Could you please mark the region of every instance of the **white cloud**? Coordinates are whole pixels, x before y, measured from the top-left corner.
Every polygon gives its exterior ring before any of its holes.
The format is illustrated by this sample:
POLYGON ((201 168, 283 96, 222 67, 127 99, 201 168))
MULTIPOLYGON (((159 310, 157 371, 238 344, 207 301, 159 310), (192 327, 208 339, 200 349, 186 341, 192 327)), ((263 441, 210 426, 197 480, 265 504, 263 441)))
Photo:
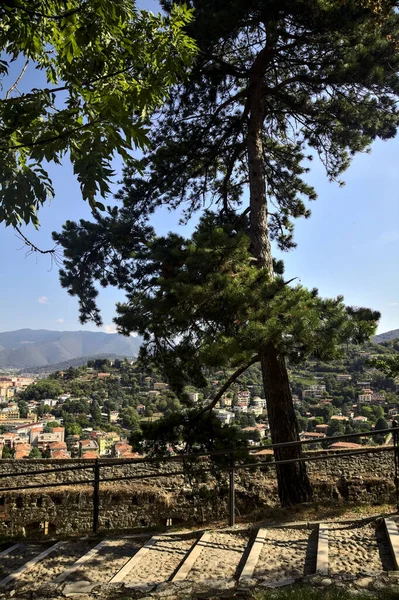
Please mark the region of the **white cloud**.
POLYGON ((38 302, 41 304, 48 304, 49 302, 47 297, 45 296, 41 296, 38 298, 38 302))
POLYGON ((389 305, 389 306, 394 307, 394 306, 398 306, 399 303, 397 302, 391 302, 389 305))
POLYGON ((378 239, 378 241, 383 242, 381 243, 386 244, 395 243, 399 241, 399 231, 397 230, 394 230, 390 231, 386 231, 381 233, 378 239))
POLYGON ((105 325, 104 328, 105 332, 111 334, 116 333, 116 326, 113 324, 109 325, 105 325))
POLYGON ((64 321, 64 319, 60 318, 58 320, 57 318, 57 323, 63 323, 64 321))

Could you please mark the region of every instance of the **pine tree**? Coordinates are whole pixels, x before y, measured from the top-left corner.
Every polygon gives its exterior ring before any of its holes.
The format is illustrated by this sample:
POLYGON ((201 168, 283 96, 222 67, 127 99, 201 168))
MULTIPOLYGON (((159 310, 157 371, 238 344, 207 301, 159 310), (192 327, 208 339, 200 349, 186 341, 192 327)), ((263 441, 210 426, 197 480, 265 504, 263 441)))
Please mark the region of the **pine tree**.
MULTIPOLYGON (((133 253, 141 261, 141 252, 146 246, 146 217, 160 204, 185 208, 187 218, 207 201, 219 207, 221 218, 240 229, 242 219, 249 214, 249 265, 259 270, 259 277, 269 289, 262 288, 252 271, 254 287, 274 294, 282 282, 277 279, 271 249, 272 240, 283 250, 294 248, 293 219, 310 215, 305 200, 316 200, 316 191, 303 179, 307 171, 306 160, 317 156, 322 162, 330 179, 338 182, 356 152, 365 151, 376 137, 387 139, 395 136, 398 118, 396 105, 399 91, 398 16, 395 1, 344 0, 340 2, 325 0, 190 0, 189 6, 195 9, 195 23, 186 30, 195 39, 200 51, 190 80, 178 86, 151 133, 154 152, 146 157, 147 177, 137 182, 127 170, 120 197, 126 201, 121 210, 111 209, 109 219, 98 217, 96 225, 84 223, 79 226, 69 223, 59 240, 67 248, 63 284, 80 297, 83 313, 100 321, 95 302, 96 289, 86 283, 93 277, 102 283, 134 288, 136 271, 128 262, 133 253), (120 242, 109 243, 109 229, 120 242), (77 251, 83 253, 83 261, 79 263, 77 251)), ((286 366, 288 335, 283 326, 274 328, 275 320, 300 313, 301 303, 298 296, 294 303, 298 310, 291 313, 284 301, 278 317, 274 315, 266 325, 275 335, 253 336, 257 341, 273 443, 298 441, 298 427, 293 407, 286 366)), ((304 463, 297 462, 280 466, 277 470, 281 502, 286 505, 310 500, 311 490, 304 463)), ((162 278, 168 282, 179 268, 178 235, 152 247, 159 260, 164 257, 162 278)), ((165 352, 164 360, 195 375, 198 371, 198 360, 187 360, 190 348, 179 347, 180 353, 165 352)), ((301 458, 299 446, 275 451, 276 460, 301 458)), ((363 315, 348 311, 346 316, 364 323, 364 333, 369 332, 373 316, 365 311, 363 315)), ((124 317, 123 328, 126 332, 137 323, 136 317, 129 317, 129 305, 118 310, 124 317)), ((320 320, 328 330, 329 316, 320 304, 320 320)), ((143 312, 141 326, 153 320, 150 313, 143 312)), ((242 354, 240 368, 248 367, 247 354, 242 354)), ((163 7, 169 11, 175 3, 164 0, 163 7)), ((178 297, 170 296, 170 311, 178 297)), ((153 333, 153 341, 162 338, 153 333)))

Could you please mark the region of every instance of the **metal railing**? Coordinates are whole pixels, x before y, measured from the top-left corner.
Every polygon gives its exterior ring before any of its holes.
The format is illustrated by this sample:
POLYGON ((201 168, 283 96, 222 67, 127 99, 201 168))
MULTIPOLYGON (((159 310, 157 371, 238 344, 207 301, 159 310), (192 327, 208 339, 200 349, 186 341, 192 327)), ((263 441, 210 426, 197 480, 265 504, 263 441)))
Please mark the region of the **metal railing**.
MULTIPOLYGON (((134 464, 148 464, 171 463, 193 459, 223 456, 231 457, 227 466, 219 465, 217 470, 229 472, 229 496, 228 500, 229 514, 229 525, 233 526, 235 522, 235 474, 236 470, 264 467, 272 468, 295 463, 319 461, 385 452, 393 452, 394 460, 394 478, 397 508, 399 511, 399 427, 389 429, 347 434, 329 437, 303 440, 267 445, 258 445, 247 448, 253 453, 266 449, 275 450, 286 448, 302 446, 311 446, 351 439, 370 437, 381 435, 392 434, 393 446, 379 446, 340 451, 326 454, 327 448, 318 449, 320 455, 305 456, 289 459, 265 461, 259 458, 254 462, 237 462, 236 454, 243 451, 243 447, 209 452, 202 452, 186 454, 177 454, 173 456, 158 456, 128 459, 97 459, 93 462, 59 467, 52 469, 27 470, 16 473, 0 473, 0 480, 21 477, 55 474, 64 472, 85 471, 93 470, 93 478, 80 480, 32 484, 24 486, 25 490, 43 489, 69 486, 88 485, 93 485, 93 518, 92 527, 94 534, 98 531, 100 512, 100 483, 141 480, 155 478, 164 478, 187 474, 187 468, 172 471, 107 477, 102 477, 101 469, 134 464)), ((191 472, 191 476, 213 472, 213 467, 200 467, 191 472)), ((21 486, 14 486, 0 487, 0 494, 4 492, 19 491, 21 486)))

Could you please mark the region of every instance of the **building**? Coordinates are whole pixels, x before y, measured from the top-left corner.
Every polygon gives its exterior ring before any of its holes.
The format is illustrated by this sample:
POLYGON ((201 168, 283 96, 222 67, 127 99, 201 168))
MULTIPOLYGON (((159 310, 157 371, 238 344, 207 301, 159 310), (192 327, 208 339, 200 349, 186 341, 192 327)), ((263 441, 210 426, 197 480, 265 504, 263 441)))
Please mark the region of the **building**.
POLYGON ((371 404, 373 400, 373 394, 365 393, 363 393, 358 395, 358 404, 360 405, 371 404))
MULTIPOLYGON (((56 442, 64 442, 64 433, 54 431, 50 433, 39 433, 35 442, 35 445, 42 451, 47 451, 50 447, 51 443, 56 442)), ((58 428, 63 430, 64 432, 64 428, 58 428)))
POLYGON ((54 459, 70 459, 71 457, 71 455, 67 450, 63 449, 59 449, 51 452, 51 458, 54 459))
POLYGON ((109 416, 109 422, 111 423, 115 423, 118 421, 119 417, 119 411, 110 411, 109 416))
POLYGON ((115 442, 114 451, 114 455, 119 458, 131 458, 133 453, 133 451, 132 446, 125 441, 120 441, 116 443, 115 442))
POLYGON ((349 417, 344 416, 340 415, 333 415, 330 420, 332 421, 347 422, 349 421, 349 417))
POLYGON ((169 388, 169 386, 167 383, 161 382, 156 382, 153 384, 153 388, 154 390, 158 390, 160 391, 165 390, 169 388))
POLYGON ((356 423, 364 423, 368 421, 367 417, 363 416, 357 416, 353 418, 353 421, 356 423))
POLYGON ((115 442, 119 442, 120 438, 119 434, 115 432, 94 432, 90 433, 93 440, 94 438, 97 443, 100 456, 107 455, 111 454, 114 446, 115 442))
POLYGON ((348 381, 352 379, 352 376, 349 374, 337 374, 336 377, 337 381, 342 382, 348 381))
POLYGON ((241 403, 236 406, 233 407, 232 410, 237 413, 247 413, 248 411, 248 405, 245 403, 241 403))
POLYGON ((199 394, 196 392, 190 392, 189 394, 188 392, 188 397, 191 403, 197 403, 199 399, 199 394))
POLYGON ((316 425, 315 430, 318 434, 319 433, 327 434, 328 426, 329 428, 328 424, 318 424, 319 425, 316 425))
POLYGON ((307 441, 316 442, 326 437, 326 433, 316 432, 303 432, 299 434, 299 437, 301 441, 307 441))
POLYGON ((248 434, 255 433, 256 431, 258 435, 259 433, 259 436, 262 440, 265 436, 265 429, 260 429, 256 426, 253 427, 249 426, 244 428, 243 427, 242 431, 248 434))
POLYGON ((247 412, 254 414, 255 416, 259 416, 263 415, 265 409, 260 406, 250 406, 248 407, 247 408, 247 412))
POLYGON ((251 406, 265 408, 266 406, 266 399, 258 397, 254 397, 251 401, 251 406))
POLYGON ((28 458, 32 448, 30 444, 28 443, 20 443, 15 446, 15 451, 14 458, 17 460, 28 458))
POLYGON ((100 373, 101 372, 97 373, 97 378, 101 380, 103 380, 109 377, 110 377, 111 374, 109 373, 102 372, 100 373))
POLYGON ((336 442, 329 446, 330 449, 335 449, 333 450, 340 449, 361 449, 362 445, 349 442, 336 442))
POLYGON ((233 412, 228 411, 224 409, 219 409, 215 410, 215 416, 224 424, 228 424, 233 420, 235 416, 233 412))
POLYGON ((317 398, 321 398, 326 392, 326 386, 323 384, 317 384, 309 386, 306 390, 302 390, 302 398, 311 397, 317 398))
POLYGON ((224 395, 221 400, 221 403, 222 407, 231 408, 232 406, 233 401, 232 397, 230 397, 226 395, 224 395))
POLYGON ((99 455, 99 449, 98 444, 96 440, 90 440, 92 439, 88 440, 81 440, 79 444, 80 453, 82 458, 86 458, 89 457, 85 454, 89 452, 91 453, 92 452, 96 453, 97 458, 99 455))
POLYGON ((15 403, 10 403, 7 407, 0 410, 0 421, 6 421, 15 420, 20 418, 20 411, 18 405, 15 403))
POLYGON ((99 458, 99 453, 93 450, 87 450, 82 456, 82 458, 89 459, 95 459, 99 458))

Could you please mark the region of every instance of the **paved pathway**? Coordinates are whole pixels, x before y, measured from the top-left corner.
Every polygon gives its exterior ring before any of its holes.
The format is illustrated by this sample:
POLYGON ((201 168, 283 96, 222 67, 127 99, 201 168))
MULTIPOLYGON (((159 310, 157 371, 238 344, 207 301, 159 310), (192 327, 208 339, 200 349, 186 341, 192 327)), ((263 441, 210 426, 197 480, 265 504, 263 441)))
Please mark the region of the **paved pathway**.
POLYGON ((258 530, 249 528, 190 532, 172 532, 152 536, 143 534, 98 540, 54 541, 37 543, 11 542, 2 552, 0 564, 0 597, 8 598, 11 590, 15 590, 16 597, 40 592, 45 587, 53 589, 55 598, 63 594, 89 593, 94 587, 108 589, 113 586, 123 586, 147 594, 160 586, 201 586, 205 589, 231 589, 254 585, 274 587, 315 576, 317 568, 326 586, 333 581, 356 577, 369 585, 370 578, 385 574, 388 578, 399 574, 399 533, 397 520, 392 518, 384 520, 302 525, 264 526, 258 530))

